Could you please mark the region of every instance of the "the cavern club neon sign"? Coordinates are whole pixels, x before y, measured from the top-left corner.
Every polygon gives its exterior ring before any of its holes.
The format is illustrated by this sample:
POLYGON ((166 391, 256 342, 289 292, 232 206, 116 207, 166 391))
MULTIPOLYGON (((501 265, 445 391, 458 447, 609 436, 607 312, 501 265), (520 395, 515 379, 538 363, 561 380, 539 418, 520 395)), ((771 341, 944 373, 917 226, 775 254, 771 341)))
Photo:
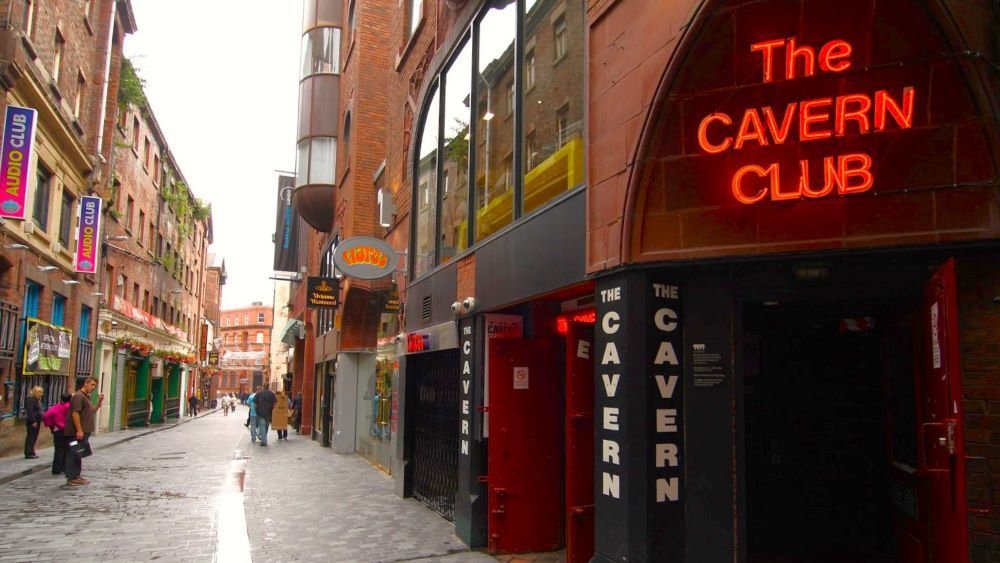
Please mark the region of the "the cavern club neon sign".
MULTIPOLYGON (((787 104, 784 108, 768 106, 747 108, 741 117, 719 112, 709 114, 700 121, 697 133, 699 147, 710 154, 796 142, 804 143, 858 134, 875 134, 894 129, 910 129, 913 125, 915 91, 913 87, 903 87, 901 94, 877 89, 873 94, 856 93, 804 100, 787 104)), ((864 193, 873 188, 872 157, 863 151, 825 156, 819 163, 804 159, 797 161, 799 174, 797 185, 782 185, 781 167, 795 164, 780 162, 751 163, 738 168, 731 178, 731 194, 741 204, 752 205, 768 198, 774 202, 864 193)), ((783 61, 785 81, 810 77, 820 73, 843 73, 852 67, 853 46, 845 40, 830 40, 817 50, 811 46, 798 44, 794 37, 752 43, 749 50, 763 58, 763 84, 776 81, 776 67, 783 61)))

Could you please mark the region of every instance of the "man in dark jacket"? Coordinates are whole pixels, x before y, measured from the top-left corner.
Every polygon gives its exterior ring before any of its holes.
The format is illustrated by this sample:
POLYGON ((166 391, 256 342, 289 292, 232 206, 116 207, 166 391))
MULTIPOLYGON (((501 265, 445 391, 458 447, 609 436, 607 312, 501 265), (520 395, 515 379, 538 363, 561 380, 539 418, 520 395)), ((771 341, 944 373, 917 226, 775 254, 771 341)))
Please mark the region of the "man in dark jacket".
POLYGON ((257 417, 257 433, 261 446, 267 446, 267 437, 274 407, 277 401, 277 397, 269 388, 269 383, 263 383, 263 389, 254 395, 253 399, 257 417))

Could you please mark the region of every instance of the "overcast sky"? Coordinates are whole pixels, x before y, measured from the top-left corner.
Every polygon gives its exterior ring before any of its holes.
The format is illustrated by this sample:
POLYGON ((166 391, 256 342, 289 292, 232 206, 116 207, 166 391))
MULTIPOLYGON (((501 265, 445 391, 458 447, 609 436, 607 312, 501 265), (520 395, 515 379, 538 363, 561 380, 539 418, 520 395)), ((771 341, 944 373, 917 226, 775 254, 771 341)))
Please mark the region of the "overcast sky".
POLYGON ((224 258, 229 279, 223 289, 222 308, 242 307, 254 301, 273 302, 273 247, 271 238, 274 228, 278 170, 294 171, 302 0, 132 0, 138 31, 126 39, 125 51, 146 83, 146 95, 174 157, 195 196, 213 203, 214 245, 209 249, 224 258))

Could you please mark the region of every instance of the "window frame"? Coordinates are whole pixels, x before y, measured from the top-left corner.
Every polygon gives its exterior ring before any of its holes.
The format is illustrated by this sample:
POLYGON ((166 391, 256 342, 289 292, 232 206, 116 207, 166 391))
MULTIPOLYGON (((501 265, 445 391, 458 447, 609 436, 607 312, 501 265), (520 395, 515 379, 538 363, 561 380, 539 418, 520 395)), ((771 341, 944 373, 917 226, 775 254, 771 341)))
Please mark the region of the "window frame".
MULTIPOLYGON (((469 157, 469 187, 466 249, 443 262, 441 254, 443 184, 445 180, 442 172, 447 90, 445 75, 469 40, 472 49, 471 100, 479 100, 480 42, 491 34, 481 31, 481 25, 491 11, 498 8, 494 3, 484 3, 468 25, 448 47, 448 56, 429 78, 422 92, 421 106, 414 121, 414 140, 410 148, 411 200, 410 204, 411 220, 408 254, 408 271, 411 282, 422 279, 456 257, 473 250, 508 228, 533 215, 547 203, 578 192, 587 184, 581 177, 560 196, 548 196, 542 204, 533 204, 531 211, 525 211, 525 171, 529 161, 524 149, 529 141, 524 134, 525 122, 533 115, 525 102, 527 93, 537 87, 538 51, 535 39, 545 32, 535 14, 529 13, 525 0, 516 0, 513 40, 512 105, 510 90, 506 88, 507 117, 513 116, 513 138, 509 148, 509 159, 497 157, 498 162, 503 162, 507 172, 514 171, 507 186, 513 189, 510 222, 477 239, 478 228, 476 222, 478 207, 483 198, 476 184, 476 177, 479 173, 479 151, 485 141, 479 131, 482 127, 477 110, 473 107, 469 130, 471 151, 469 157), (437 146, 438 155, 435 184, 425 186, 420 182, 421 143, 435 96, 437 96, 438 125, 437 146), (432 264, 418 272, 418 239, 422 233, 417 218, 426 204, 425 199, 431 191, 435 192, 435 216, 432 236, 434 248, 432 264), (525 36, 530 27, 532 37, 525 36)), ((567 58, 572 45, 571 33, 585 33, 585 25, 578 30, 571 24, 566 7, 558 8, 541 16, 548 18, 553 39, 558 34, 562 42, 560 57, 553 64, 567 58)), ((586 86, 581 82, 579 93, 574 89, 570 96, 559 108, 582 103, 586 86)), ((586 19, 586 3, 575 7, 571 17, 586 19)), ((561 147, 566 145, 566 130, 555 134, 561 147)), ((537 147, 537 143, 548 146, 547 138, 531 140, 537 147)), ((495 113, 497 104, 489 111, 495 113)), ((553 40, 553 54, 557 48, 553 40)))
POLYGON ((38 229, 43 232, 47 232, 50 215, 52 185, 54 176, 50 169, 39 160, 36 167, 35 180, 35 191, 33 199, 32 220, 38 229))
POLYGON ((60 220, 58 238, 60 245, 65 249, 69 250, 72 240, 72 227, 74 222, 75 216, 74 212, 75 208, 76 199, 71 192, 64 188, 62 192, 60 212, 60 220))

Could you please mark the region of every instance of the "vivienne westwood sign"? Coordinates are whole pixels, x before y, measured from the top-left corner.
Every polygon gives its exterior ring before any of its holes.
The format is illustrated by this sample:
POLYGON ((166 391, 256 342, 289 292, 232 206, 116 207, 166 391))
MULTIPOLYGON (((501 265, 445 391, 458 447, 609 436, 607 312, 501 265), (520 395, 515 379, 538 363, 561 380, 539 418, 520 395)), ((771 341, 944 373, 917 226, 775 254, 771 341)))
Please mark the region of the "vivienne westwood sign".
POLYGON ((352 237, 338 244, 333 255, 336 266, 345 276, 366 280, 378 279, 390 275, 395 271, 397 260, 397 253, 383 240, 371 237, 352 237))

